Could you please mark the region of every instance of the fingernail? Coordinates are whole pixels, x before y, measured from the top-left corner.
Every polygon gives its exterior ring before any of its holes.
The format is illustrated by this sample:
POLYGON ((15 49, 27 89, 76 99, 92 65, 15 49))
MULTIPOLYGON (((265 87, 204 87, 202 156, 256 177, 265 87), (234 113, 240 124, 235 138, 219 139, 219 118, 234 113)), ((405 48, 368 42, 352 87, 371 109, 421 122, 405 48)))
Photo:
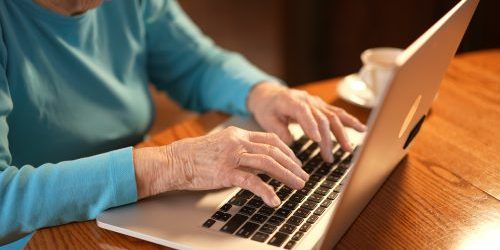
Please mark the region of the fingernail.
POLYGON ((297 183, 296 189, 299 190, 303 188, 304 188, 305 184, 305 181, 301 179, 297 178, 299 181, 297 183))
POLYGON ((321 142, 321 136, 319 132, 319 131, 316 130, 314 134, 313 135, 314 138, 312 138, 314 141, 318 143, 321 142))
POLYGON ((276 197, 273 197, 271 202, 274 207, 275 207, 279 206, 281 202, 279 198, 275 196, 276 197))
POLYGON ((328 163, 333 163, 333 159, 334 161, 333 156, 332 154, 331 154, 329 154, 327 158, 328 163))
POLYGON ((304 181, 308 181, 309 179, 309 174, 307 174, 304 170, 302 174, 302 178, 304 181))

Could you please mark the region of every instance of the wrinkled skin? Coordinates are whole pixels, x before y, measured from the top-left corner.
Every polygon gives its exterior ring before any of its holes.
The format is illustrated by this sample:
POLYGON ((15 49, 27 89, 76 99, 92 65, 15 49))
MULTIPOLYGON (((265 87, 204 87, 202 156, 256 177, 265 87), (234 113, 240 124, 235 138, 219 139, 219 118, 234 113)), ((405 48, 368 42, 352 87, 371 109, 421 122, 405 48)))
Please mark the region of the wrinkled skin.
POLYGON ((332 152, 331 131, 345 150, 352 150, 344 130, 344 125, 363 131, 365 127, 356 119, 341 109, 330 106, 317 97, 313 97, 302 91, 292 90, 279 85, 262 83, 253 88, 248 97, 248 108, 260 125, 269 132, 252 132, 233 127, 209 135, 181 140, 165 146, 139 149, 134 149, 134 161, 139 199, 170 190, 203 190, 237 186, 251 191, 262 198, 268 206, 278 206, 280 202, 272 187, 260 180, 256 173, 265 173, 294 189, 301 189, 308 179, 308 174, 301 169, 301 163, 287 145, 293 140, 287 129, 289 121, 297 121, 308 136, 320 144, 322 155, 325 161, 332 161, 332 152))

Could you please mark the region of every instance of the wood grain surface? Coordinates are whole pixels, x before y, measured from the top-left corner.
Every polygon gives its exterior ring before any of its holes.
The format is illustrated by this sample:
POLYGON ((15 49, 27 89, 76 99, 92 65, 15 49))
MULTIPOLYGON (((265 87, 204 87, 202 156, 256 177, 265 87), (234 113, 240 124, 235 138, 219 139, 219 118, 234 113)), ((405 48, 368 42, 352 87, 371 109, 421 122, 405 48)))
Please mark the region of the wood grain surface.
MULTIPOLYGON (((431 114, 413 143, 408 155, 399 165, 337 245, 338 249, 477 249, 494 248, 500 246, 500 63, 500 50, 490 50, 461 55, 455 58, 449 68, 441 86, 438 99, 433 106, 431 114)), ((98 228, 94 220, 42 229, 36 232, 28 244, 27 249, 164 249, 157 245, 98 228)), ((202 135, 227 118, 224 114, 212 112, 184 121, 161 132, 137 146, 152 146, 164 144, 183 138, 202 135)), ((347 110, 365 121, 369 114, 369 110, 355 107, 337 98, 336 85, 339 79, 332 79, 301 86, 301 88, 347 110)))

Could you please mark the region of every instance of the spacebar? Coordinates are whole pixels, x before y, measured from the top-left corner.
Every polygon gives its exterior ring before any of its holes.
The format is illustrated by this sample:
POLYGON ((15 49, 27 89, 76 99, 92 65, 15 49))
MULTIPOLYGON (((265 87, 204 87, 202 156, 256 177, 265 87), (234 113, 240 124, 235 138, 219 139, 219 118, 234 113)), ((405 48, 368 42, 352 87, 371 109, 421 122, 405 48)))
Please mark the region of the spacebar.
POLYGON ((248 217, 240 214, 235 214, 220 230, 220 231, 232 234, 248 219, 248 217))

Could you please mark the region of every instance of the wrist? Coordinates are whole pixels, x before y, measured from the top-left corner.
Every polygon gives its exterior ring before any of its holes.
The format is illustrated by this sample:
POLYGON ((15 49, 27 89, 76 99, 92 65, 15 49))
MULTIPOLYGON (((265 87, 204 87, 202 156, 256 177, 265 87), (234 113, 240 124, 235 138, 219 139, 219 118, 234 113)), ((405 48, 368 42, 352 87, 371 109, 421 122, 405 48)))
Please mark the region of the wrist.
POLYGON ((276 82, 263 81, 253 86, 248 95, 247 100, 247 108, 250 114, 254 114, 265 101, 266 99, 271 98, 275 95, 276 91, 281 91, 287 89, 285 85, 274 83, 276 82))
POLYGON ((174 155, 170 144, 165 146, 142 148, 133 150, 133 160, 135 172, 138 197, 140 199, 156 195, 160 193, 172 190, 179 185, 180 178, 173 173, 174 169, 176 165, 174 155))

